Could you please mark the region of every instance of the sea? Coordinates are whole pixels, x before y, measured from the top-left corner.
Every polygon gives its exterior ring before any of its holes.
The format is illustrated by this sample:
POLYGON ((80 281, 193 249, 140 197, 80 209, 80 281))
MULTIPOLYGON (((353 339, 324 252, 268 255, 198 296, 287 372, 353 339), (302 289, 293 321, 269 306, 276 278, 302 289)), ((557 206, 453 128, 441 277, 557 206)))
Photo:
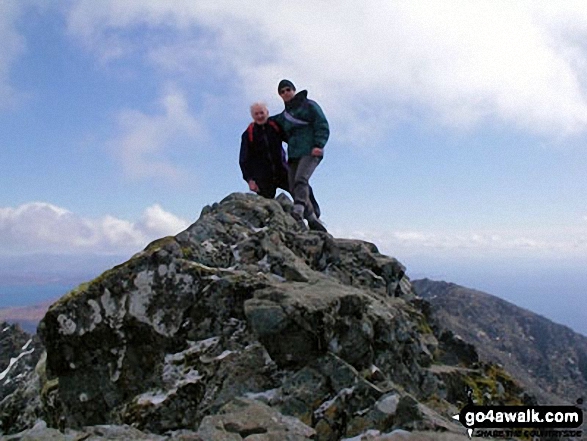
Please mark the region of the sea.
POLYGON ((57 299, 77 286, 77 284, 65 284, 27 285, 19 284, 17 285, 0 285, 0 308, 16 307, 25 306, 29 306, 57 299))

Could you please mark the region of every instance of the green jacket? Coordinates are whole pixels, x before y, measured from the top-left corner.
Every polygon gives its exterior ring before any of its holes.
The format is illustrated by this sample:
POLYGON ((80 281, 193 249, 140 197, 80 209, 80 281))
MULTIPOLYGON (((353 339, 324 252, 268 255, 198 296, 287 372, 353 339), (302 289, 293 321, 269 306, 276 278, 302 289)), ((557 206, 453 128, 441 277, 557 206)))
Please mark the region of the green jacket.
POLYGON ((323 111, 317 103, 311 100, 307 99, 307 91, 303 90, 295 95, 291 101, 285 104, 285 110, 281 113, 275 116, 274 119, 283 129, 288 147, 288 158, 297 158, 310 155, 313 148, 316 147, 323 149, 329 137, 329 126, 323 111))

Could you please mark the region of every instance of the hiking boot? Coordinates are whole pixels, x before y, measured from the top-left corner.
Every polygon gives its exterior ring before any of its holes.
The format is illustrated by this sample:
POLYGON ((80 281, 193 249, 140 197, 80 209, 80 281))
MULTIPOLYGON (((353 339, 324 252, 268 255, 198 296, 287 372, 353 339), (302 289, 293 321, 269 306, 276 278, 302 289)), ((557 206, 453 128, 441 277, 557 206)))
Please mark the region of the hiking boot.
POLYGON ((304 215, 304 211, 305 207, 303 205, 299 204, 294 204, 293 210, 292 210, 291 214, 294 219, 299 222, 303 222, 304 215))
POLYGON ((307 230, 308 227, 306 225, 304 221, 304 215, 303 217, 304 210, 304 206, 300 204, 294 204, 294 206, 291 212, 291 215, 296 222, 297 225, 303 230, 307 230))
POLYGON ((327 232, 327 230, 324 225, 320 222, 316 216, 314 215, 307 219, 308 221, 308 226, 311 230, 316 231, 327 232))

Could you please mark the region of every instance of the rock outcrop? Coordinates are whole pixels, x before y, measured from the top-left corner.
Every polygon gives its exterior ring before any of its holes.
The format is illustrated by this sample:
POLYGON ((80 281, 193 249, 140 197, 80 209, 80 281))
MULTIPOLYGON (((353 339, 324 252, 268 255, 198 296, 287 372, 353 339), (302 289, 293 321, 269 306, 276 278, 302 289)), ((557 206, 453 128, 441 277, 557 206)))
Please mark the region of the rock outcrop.
POLYGON ((574 332, 570 329, 492 295, 451 283, 423 279, 413 282, 417 292, 431 303, 438 321, 444 329, 458 335, 472 347, 477 347, 480 359, 499 363, 543 404, 576 404, 578 400, 587 398, 587 337, 574 332))
POLYGON ((39 388, 40 381, 38 373, 35 368, 43 354, 43 348, 37 336, 32 336, 21 329, 19 325, 0 323, 0 434, 14 428, 25 428, 41 416, 37 413, 40 411, 39 388))
MULTIPOLYGON (((34 410, 48 425, 37 430, 94 430, 97 426, 140 431, 169 439, 238 440, 333 440, 352 438, 378 439, 375 433, 395 433, 395 439, 411 439, 405 430, 465 432, 449 418, 466 402, 465 387, 473 388, 479 401, 518 404, 524 393, 498 367, 479 362, 474 348, 465 347, 451 335, 437 336, 430 325, 428 304, 415 296, 404 267, 397 260, 380 254, 373 244, 357 240, 337 239, 326 233, 306 231, 290 217, 291 203, 285 196, 273 201, 236 192, 221 202, 204 208, 198 221, 177 236, 158 239, 128 261, 77 288, 52 305, 37 330, 47 352, 37 365, 39 401, 34 410)), ((7 434, 30 428, 31 424, 2 428, 7 434)))

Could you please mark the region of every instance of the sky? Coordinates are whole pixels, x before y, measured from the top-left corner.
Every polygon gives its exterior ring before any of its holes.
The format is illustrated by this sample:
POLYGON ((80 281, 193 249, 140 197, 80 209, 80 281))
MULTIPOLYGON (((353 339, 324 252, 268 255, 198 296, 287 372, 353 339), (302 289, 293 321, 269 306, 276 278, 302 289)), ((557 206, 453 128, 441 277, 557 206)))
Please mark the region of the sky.
POLYGON ((311 180, 328 229, 334 236, 367 239, 405 264, 410 276, 443 279, 490 292, 587 334, 587 201, 587 10, 582 2, 498 1, 315 1, 278 2, 114 0, 45 1, 3 0, 0 4, 0 260, 0 286, 36 284, 76 281, 124 260, 159 237, 180 232, 197 219, 202 208, 235 191, 248 191, 238 165, 240 136, 250 122, 249 105, 257 100, 266 102, 272 115, 283 109, 276 84, 285 77, 320 104, 332 127, 324 159, 311 180))

